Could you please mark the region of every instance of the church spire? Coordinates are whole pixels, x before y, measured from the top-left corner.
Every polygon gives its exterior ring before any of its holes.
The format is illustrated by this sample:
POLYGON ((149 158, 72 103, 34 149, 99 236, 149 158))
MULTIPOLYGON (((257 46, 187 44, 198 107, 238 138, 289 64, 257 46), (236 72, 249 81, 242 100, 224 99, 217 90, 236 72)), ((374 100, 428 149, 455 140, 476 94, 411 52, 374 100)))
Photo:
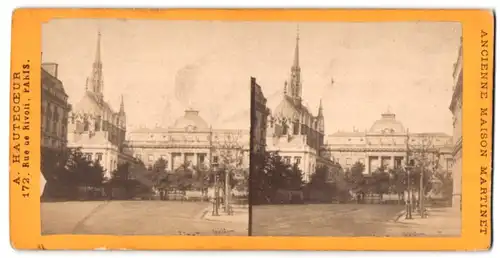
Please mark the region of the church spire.
POLYGON ((323 117, 323 109, 322 104, 322 100, 320 97, 320 101, 318 111, 318 117, 321 118, 323 117))
POLYGON ((100 31, 98 31, 97 40, 95 59, 92 68, 92 73, 90 79, 90 90, 97 96, 101 99, 103 98, 103 78, 102 71, 101 50, 101 35, 100 31))
POLYGON ((291 69, 291 74, 290 79, 289 88, 287 91, 288 95, 293 99, 296 104, 300 104, 301 100, 301 94, 302 90, 301 86, 301 73, 300 75, 301 70, 299 62, 299 27, 297 26, 296 44, 295 49, 293 63, 291 69))
POLYGON ((101 33, 99 29, 98 33, 96 49, 96 53, 95 57, 94 64, 97 63, 101 63, 101 51, 100 47, 101 39, 101 33))
POLYGON ((124 114, 125 112, 124 106, 123 93, 121 96, 120 108, 119 113, 124 114))
POLYGON ((294 55, 293 68, 299 68, 300 70, 299 61, 299 39, 300 41, 299 32, 299 27, 297 26, 296 42, 295 51, 294 55))

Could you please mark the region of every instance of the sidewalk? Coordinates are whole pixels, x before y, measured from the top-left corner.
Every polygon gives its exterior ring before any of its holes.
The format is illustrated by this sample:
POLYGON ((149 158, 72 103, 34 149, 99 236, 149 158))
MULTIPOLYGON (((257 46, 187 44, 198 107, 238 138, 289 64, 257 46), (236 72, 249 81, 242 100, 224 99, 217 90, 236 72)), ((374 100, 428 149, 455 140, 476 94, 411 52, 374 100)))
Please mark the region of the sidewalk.
POLYGON ((408 236, 459 236, 461 235, 461 214, 453 208, 428 208, 427 217, 421 218, 418 212, 412 213, 412 219, 407 219, 404 213, 396 222, 396 227, 392 228, 393 233, 402 233, 408 236))

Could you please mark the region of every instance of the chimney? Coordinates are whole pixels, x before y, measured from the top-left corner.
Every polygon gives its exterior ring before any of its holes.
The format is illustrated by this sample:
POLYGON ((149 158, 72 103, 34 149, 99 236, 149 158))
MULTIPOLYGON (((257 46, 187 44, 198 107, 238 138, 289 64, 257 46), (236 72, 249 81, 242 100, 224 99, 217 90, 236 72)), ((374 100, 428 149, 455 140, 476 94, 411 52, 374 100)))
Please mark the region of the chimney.
POLYGON ((42 69, 49 73, 51 75, 56 78, 58 78, 58 64, 56 63, 42 63, 42 69))

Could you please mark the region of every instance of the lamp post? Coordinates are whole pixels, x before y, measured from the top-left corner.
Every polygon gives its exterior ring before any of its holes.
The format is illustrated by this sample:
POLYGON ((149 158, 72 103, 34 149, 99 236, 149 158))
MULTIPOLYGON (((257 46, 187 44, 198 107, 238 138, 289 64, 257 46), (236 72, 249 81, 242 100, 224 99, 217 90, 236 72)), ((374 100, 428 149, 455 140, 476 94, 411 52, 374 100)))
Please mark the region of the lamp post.
POLYGON ((407 128, 406 147, 406 163, 407 163, 405 168, 407 173, 407 194, 406 211, 406 219, 412 219, 412 204, 411 183, 411 177, 412 161, 409 160, 410 155, 409 140, 409 131, 407 128))
POLYGON ((424 191, 423 186, 424 170, 421 166, 420 168, 420 181, 419 186, 420 184, 419 199, 419 210, 421 218, 424 218, 425 214, 424 213, 424 191))
POLYGON ((412 205, 413 207, 412 199, 411 180, 411 173, 412 167, 409 163, 406 167, 407 177, 407 193, 406 211, 407 209, 406 215, 406 219, 412 219, 412 205))
POLYGON ((220 201, 219 194, 219 174, 217 168, 217 163, 216 165, 215 163, 211 166, 215 169, 211 170, 213 171, 215 175, 214 186, 214 200, 212 214, 214 216, 219 216, 219 211, 218 213, 219 207, 219 199, 220 201))
POLYGON ((224 199, 224 207, 225 211, 229 216, 230 214, 230 200, 229 202, 230 194, 229 176, 229 172, 226 168, 224 171, 225 180, 224 181, 224 190, 225 194, 224 199))

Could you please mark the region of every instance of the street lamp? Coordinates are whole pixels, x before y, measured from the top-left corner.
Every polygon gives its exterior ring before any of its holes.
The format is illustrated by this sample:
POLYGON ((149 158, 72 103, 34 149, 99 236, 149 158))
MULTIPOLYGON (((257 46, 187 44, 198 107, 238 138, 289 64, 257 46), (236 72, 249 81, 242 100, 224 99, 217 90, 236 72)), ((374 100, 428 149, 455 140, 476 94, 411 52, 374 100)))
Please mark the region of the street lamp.
POLYGON ((212 214, 214 216, 219 216, 219 211, 218 213, 219 205, 219 177, 218 164, 213 162, 211 168, 215 178, 214 183, 214 198, 212 214))

